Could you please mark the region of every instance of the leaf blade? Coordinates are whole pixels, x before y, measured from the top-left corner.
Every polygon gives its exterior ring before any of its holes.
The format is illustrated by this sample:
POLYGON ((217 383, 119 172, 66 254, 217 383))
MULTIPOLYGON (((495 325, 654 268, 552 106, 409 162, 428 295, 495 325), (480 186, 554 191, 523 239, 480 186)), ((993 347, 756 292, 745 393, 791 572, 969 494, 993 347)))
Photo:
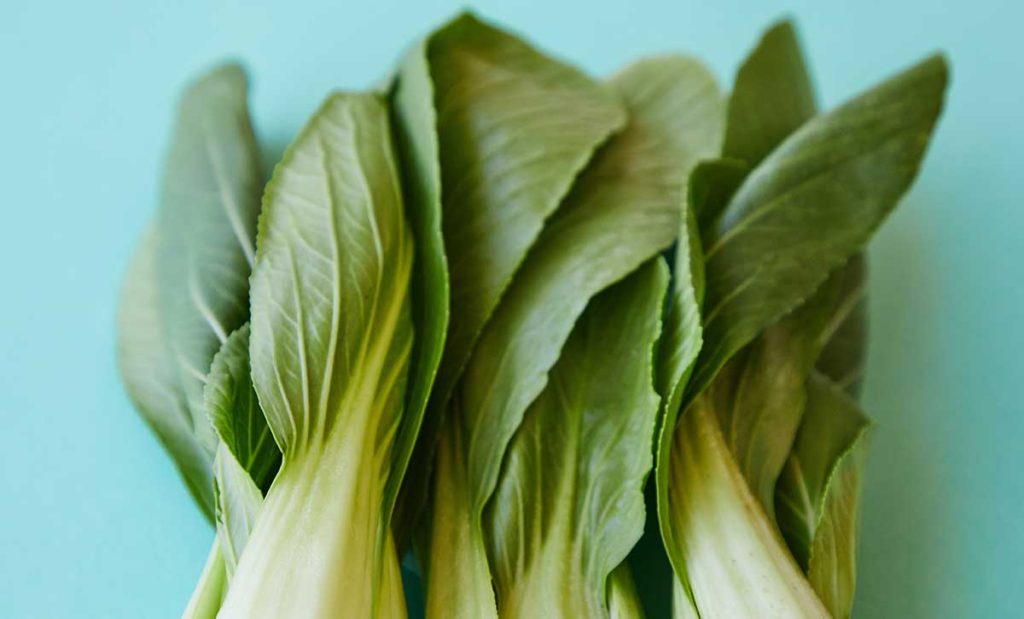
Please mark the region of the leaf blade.
POLYGON ((915 176, 941 109, 948 72, 943 58, 934 56, 886 81, 827 114, 812 119, 772 152, 738 190, 717 225, 706 248, 708 298, 704 321, 705 344, 689 393, 695 394, 708 384, 727 359, 756 335, 814 290, 831 270, 855 253, 898 201, 915 176), (820 238, 810 232, 830 228, 830 234, 820 238), (770 263, 760 259, 766 254, 774 257, 770 263))
POLYGON ((669 275, 663 261, 655 260, 594 298, 574 329, 552 373, 550 383, 529 409, 509 448, 487 519, 488 541, 502 617, 534 617, 548 612, 563 616, 606 616, 609 612, 607 595, 610 577, 642 534, 644 515, 643 485, 652 464, 652 444, 659 399, 653 388, 652 356, 660 328, 660 312, 669 275))

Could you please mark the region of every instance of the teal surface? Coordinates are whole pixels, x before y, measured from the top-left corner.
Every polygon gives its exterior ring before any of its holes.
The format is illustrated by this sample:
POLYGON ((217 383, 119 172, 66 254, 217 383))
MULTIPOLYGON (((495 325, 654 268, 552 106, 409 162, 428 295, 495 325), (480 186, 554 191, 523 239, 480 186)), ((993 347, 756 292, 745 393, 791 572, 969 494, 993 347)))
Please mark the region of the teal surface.
MULTIPOLYGON (((271 161, 331 88, 358 88, 378 83, 405 45, 459 8, 452 2, 187 0, 175 2, 6 0, 0 7, 0 543, 0 618, 168 618, 180 614, 213 538, 160 447, 130 408, 117 377, 114 356, 114 311, 119 285, 134 244, 153 211, 155 184, 176 95, 187 76, 227 55, 245 59, 253 76, 254 121, 271 161)), ((1024 374, 1018 352, 1024 345, 1024 65, 1024 4, 1006 1, 800 3, 679 0, 618 2, 477 2, 478 12, 522 31, 544 47, 603 76, 641 53, 691 49, 705 58, 725 83, 762 28, 782 14, 797 17, 823 103, 830 105, 937 48, 946 50, 953 63, 952 93, 924 172, 912 193, 872 246, 871 341, 865 406, 878 423, 871 439, 856 616, 867 618, 1018 618, 1024 610, 1024 374)))

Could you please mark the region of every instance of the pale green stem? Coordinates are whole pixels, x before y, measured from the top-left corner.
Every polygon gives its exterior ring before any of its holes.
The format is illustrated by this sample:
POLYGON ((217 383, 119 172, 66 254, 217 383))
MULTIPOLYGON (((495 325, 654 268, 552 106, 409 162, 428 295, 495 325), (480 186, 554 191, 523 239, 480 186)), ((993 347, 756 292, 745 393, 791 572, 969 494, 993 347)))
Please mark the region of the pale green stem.
POLYGON ((226 591, 227 579, 225 566, 218 541, 215 539, 200 577, 181 619, 215 619, 220 608, 226 591))

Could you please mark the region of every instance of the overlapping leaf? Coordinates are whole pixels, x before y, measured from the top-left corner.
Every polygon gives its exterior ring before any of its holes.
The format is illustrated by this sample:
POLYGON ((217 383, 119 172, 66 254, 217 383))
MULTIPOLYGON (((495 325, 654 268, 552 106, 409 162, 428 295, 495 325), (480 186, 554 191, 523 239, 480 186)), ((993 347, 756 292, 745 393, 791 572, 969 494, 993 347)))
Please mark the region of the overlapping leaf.
POLYGON ((699 63, 682 57, 666 57, 638 62, 610 80, 625 102, 631 118, 625 130, 604 146, 580 177, 563 206, 548 225, 483 334, 466 370, 460 393, 467 433, 472 494, 479 507, 490 496, 506 444, 528 407, 544 388, 548 373, 588 299, 673 243, 680 227, 686 173, 699 158, 715 151, 720 141, 721 101, 715 82, 699 63))
POLYGON ((704 316, 705 343, 690 389, 695 394, 706 386, 729 357, 812 292, 830 272, 859 250, 906 190, 916 174, 941 107, 947 76, 946 65, 940 57, 932 57, 857 97, 832 112, 812 118, 765 158, 740 186, 705 242, 707 285, 704 316))
MULTIPOLYGON (((548 57, 513 36, 466 13, 450 22, 411 49, 401 64, 393 96, 397 130, 413 204, 432 210, 440 198, 443 236, 450 278, 450 319, 442 357, 430 398, 431 406, 414 453, 411 478, 403 490, 397 527, 405 537, 426 500, 436 436, 453 388, 480 333, 530 247, 534 244, 548 216, 555 210, 596 148, 625 122, 624 112, 614 95, 572 67, 548 57)), ((430 291, 441 290, 439 267, 432 267, 430 291)), ((437 225, 434 215, 428 215, 431 227, 437 225)))
POLYGON ((501 617, 598 617, 609 616, 608 579, 642 534, 644 518, 643 483, 652 465, 652 442, 659 399, 653 388, 652 354, 660 328, 660 314, 669 273, 659 259, 594 298, 575 326, 545 388, 527 412, 508 449, 497 486, 486 517, 489 544, 501 617))

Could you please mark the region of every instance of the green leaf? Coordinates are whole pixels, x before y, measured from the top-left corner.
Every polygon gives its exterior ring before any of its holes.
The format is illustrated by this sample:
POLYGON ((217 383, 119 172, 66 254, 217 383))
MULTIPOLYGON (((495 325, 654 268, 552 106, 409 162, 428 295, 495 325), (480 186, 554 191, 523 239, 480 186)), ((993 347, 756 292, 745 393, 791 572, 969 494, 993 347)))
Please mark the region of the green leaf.
POLYGON ((411 380, 407 396, 407 409, 395 450, 393 465, 385 500, 396 504, 393 525, 400 547, 406 545, 427 498, 428 478, 439 416, 423 418, 444 347, 449 317, 449 284, 441 221, 441 177, 434 95, 426 52, 426 41, 420 41, 406 54, 399 67, 390 95, 393 124, 408 213, 417 251, 412 282, 412 306, 415 337, 410 370, 411 380), (414 464, 407 481, 403 481, 410 458, 414 464), (417 441, 422 422, 425 439, 417 441))
POLYGON ((755 167, 787 137, 815 114, 816 107, 812 87, 793 25, 784 20, 768 30, 740 67, 728 103, 726 130, 721 159, 705 162, 701 166, 711 168, 702 172, 694 189, 695 195, 692 201, 700 230, 705 233, 713 231, 715 224, 749 170, 755 167))
POLYGON ((547 219, 554 212, 597 147, 625 123, 625 112, 613 93, 570 66, 546 56, 518 38, 465 13, 439 29, 407 54, 399 69, 395 104, 399 139, 407 157, 414 158, 409 184, 416 199, 435 200, 440 193, 444 242, 450 281, 450 319, 442 357, 430 398, 430 404, 412 460, 410 478, 405 482, 395 529, 405 538, 427 500, 435 443, 453 389, 479 335, 547 219), (435 151, 439 162, 430 161, 435 151))
POLYGON ((652 442, 659 399, 653 388, 652 358, 660 327, 660 314, 669 273, 659 259, 594 298, 573 330, 543 392, 531 406, 508 449, 497 486, 485 519, 501 617, 596 617, 609 615, 607 594, 610 573, 621 564, 642 533, 644 518, 643 485, 652 464, 652 442))
POLYGON ((562 207, 546 227, 480 339, 465 372, 460 394, 469 452, 468 460, 472 499, 479 510, 493 490, 505 448, 527 408, 540 394, 571 330, 591 297, 671 245, 679 231, 686 174, 699 158, 715 151, 720 140, 721 100, 713 79, 699 63, 687 58, 667 57, 637 62, 610 81, 624 99, 631 117, 628 127, 603 147, 580 177, 562 207))
POLYGON ((252 284, 252 321, 250 351, 253 382, 270 428, 284 455, 282 464, 237 567, 221 617, 374 615, 382 577, 396 558, 389 539, 385 497, 396 437, 401 421, 413 334, 409 291, 414 251, 412 233, 407 224, 386 102, 380 95, 339 93, 330 96, 287 151, 267 189, 252 284))
POLYGON ((855 562, 859 491, 860 464, 864 435, 870 423, 852 400, 839 386, 814 371, 806 382, 807 402, 802 422, 793 449, 779 482, 775 498, 780 528, 796 559, 807 572, 810 583, 835 618, 849 617, 852 605, 856 573, 855 562))
POLYGON ((774 520, 775 491, 776 483, 788 457, 800 424, 806 397, 804 383, 821 352, 840 324, 846 320, 863 293, 857 263, 835 271, 813 296, 778 323, 769 327, 728 364, 711 388, 721 429, 741 471, 767 514, 774 520))
POLYGON ((702 302, 704 269, 702 252, 696 220, 696 207, 698 196, 705 195, 701 188, 719 178, 715 167, 702 163, 693 170, 687 185, 682 229, 677 241, 672 286, 661 340, 659 344, 656 369, 658 391, 662 399, 661 421, 657 440, 655 478, 659 528, 667 554, 677 575, 685 574, 685 564, 672 522, 668 500, 670 477, 669 457, 675 428, 685 387, 702 344, 700 308, 702 302))
MULTIPOLYGON (((733 159, 720 158, 701 161, 691 175, 688 188, 688 205, 695 219, 697 229, 702 234, 713 229, 714 223, 749 172, 749 167, 745 162, 733 159)), ((703 277, 703 267, 700 275, 703 277)))
POLYGON ((230 335, 213 359, 204 392, 204 397, 211 422, 220 439, 214 462, 214 492, 216 503, 217 536, 229 581, 231 579, 263 503, 263 497, 277 473, 281 459, 281 454, 272 436, 252 385, 249 357, 250 327, 247 323, 230 335))
MULTIPOLYGON (((722 117, 720 96, 711 76, 697 63, 687 58, 667 57, 640 62, 612 79, 612 85, 623 97, 631 114, 630 125, 598 151, 536 243, 481 336, 464 376, 452 415, 443 432, 458 433, 467 453, 459 457, 459 476, 438 484, 468 483, 469 487, 449 491, 469 499, 469 506, 450 501, 436 501, 434 548, 452 548, 438 537, 453 538, 452 523, 464 523, 469 529, 461 533, 476 558, 464 554, 460 559, 474 565, 484 561, 479 529, 483 507, 494 487, 505 448, 527 407, 544 388, 548 373, 588 299, 670 245, 678 229, 686 170, 701 157, 717 150, 722 117), (628 238, 622 238, 622 229, 632 230, 628 238)), ((447 552, 431 560, 448 570, 457 556, 447 552)), ((466 598, 430 587, 428 593, 449 600, 466 598)), ((451 579, 434 580, 438 587, 464 586, 451 579)), ((489 589, 480 591, 480 598, 491 599, 489 589)), ((454 463, 444 465, 454 471, 454 463)))
POLYGON ((269 488, 279 467, 281 455, 267 424, 252 384, 249 357, 250 327, 247 323, 231 334, 213 360, 204 392, 204 398, 211 422, 219 438, 260 492, 260 497, 269 488))
POLYGON ((855 397, 859 394, 863 375, 863 368, 866 358, 867 334, 867 289, 866 282, 867 274, 866 259, 862 253, 852 257, 846 268, 848 285, 851 289, 848 298, 850 306, 844 311, 845 317, 835 329, 824 349, 819 356, 816 368, 855 397))
POLYGON ((816 108, 814 93, 793 24, 783 20, 769 28, 739 69, 734 89, 729 99, 725 138, 722 153, 724 157, 746 162, 753 169, 786 138, 815 114, 816 108))
POLYGON ((225 443, 221 443, 214 461, 217 532, 217 537, 224 563, 228 580, 232 579, 239 559, 250 535, 263 502, 263 494, 252 478, 225 443))
POLYGON ((158 282, 155 271, 156 229, 151 227, 143 237, 126 275, 120 302, 118 322, 118 364, 126 389, 134 404, 174 460, 191 494, 206 515, 213 521, 212 463, 204 433, 202 441, 194 429, 194 421, 183 393, 179 386, 177 371, 162 327, 159 313, 158 282))
MULTIPOLYGON (((673 529, 686 567, 685 576, 700 617, 771 617, 828 618, 828 613, 794 560, 778 532, 747 484, 719 428, 712 398, 705 394, 695 399, 682 416, 675 430, 670 455, 671 479, 668 496, 673 529)), ((677 617, 694 616, 684 589, 675 594, 677 617)))
POLYGON ((192 86, 182 99, 177 124, 165 167, 158 220, 157 269, 160 309, 170 349, 198 432, 208 440, 211 434, 203 399, 203 387, 212 359, 226 338, 247 319, 249 283, 262 184, 261 166, 246 103, 248 82, 240 66, 228 64, 208 74, 192 86))
POLYGON ((946 62, 937 55, 886 81, 831 112, 811 119, 768 155, 739 188, 705 243, 707 290, 704 317, 704 346, 688 391, 691 397, 702 390, 731 356, 817 288, 828 274, 860 249, 909 186, 917 172, 942 105, 947 78, 946 62))
POLYGON ((440 158, 444 236, 450 270, 452 319, 434 395, 443 405, 469 356, 474 343, 525 256, 541 232, 545 219, 554 212, 597 147, 626 122, 625 114, 614 94, 577 70, 539 52, 516 37, 484 23, 465 13, 432 35, 428 44, 428 60, 433 82, 440 158))
POLYGON ((248 284, 262 184, 262 171, 246 103, 248 82, 240 66, 228 63, 206 74, 189 87, 181 100, 164 171, 156 229, 148 243, 154 244, 135 259, 148 261, 149 265, 133 267, 121 302, 121 371, 133 400, 161 436, 184 473, 190 488, 208 517, 213 513, 212 487, 208 476, 217 442, 204 409, 203 388, 212 358, 228 335, 246 320, 248 313, 248 284))

